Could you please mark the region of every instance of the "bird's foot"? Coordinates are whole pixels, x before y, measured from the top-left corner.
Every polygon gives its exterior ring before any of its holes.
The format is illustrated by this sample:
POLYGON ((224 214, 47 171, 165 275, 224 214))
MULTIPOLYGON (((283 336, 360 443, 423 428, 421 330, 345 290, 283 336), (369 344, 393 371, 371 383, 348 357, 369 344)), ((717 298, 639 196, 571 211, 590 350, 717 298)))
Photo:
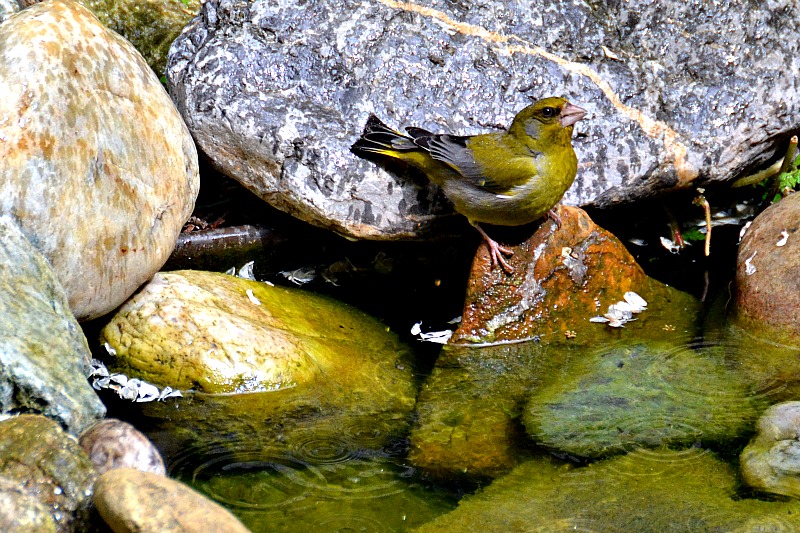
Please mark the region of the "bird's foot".
POLYGON ((547 213, 547 218, 551 219, 556 225, 557 229, 561 229, 561 219, 559 213, 558 215, 557 207, 552 207, 547 213))
POLYGON ((488 248, 492 267, 493 268, 499 264, 507 273, 512 274, 514 273, 514 269, 503 256, 513 256, 514 252, 510 249, 499 244, 488 235, 479 225, 475 224, 476 229, 480 232, 488 248))
POLYGON ((513 274, 515 270, 502 255, 512 256, 514 252, 510 249, 500 245, 495 241, 490 239, 485 241, 489 250, 491 262, 493 268, 499 264, 508 274, 513 274))

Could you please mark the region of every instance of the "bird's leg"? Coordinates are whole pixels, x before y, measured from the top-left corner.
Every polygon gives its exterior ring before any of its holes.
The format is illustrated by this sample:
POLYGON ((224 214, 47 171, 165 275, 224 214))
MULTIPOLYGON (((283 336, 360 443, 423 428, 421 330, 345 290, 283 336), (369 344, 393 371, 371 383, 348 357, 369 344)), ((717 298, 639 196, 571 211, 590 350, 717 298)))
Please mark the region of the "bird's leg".
POLYGON ((492 267, 494 267, 499 263, 505 271, 511 274, 515 271, 512 266, 507 262, 503 255, 512 256, 514 252, 510 249, 500 245, 487 234, 477 223, 471 224, 477 229, 482 236, 488 248, 492 267))
POLYGON ((547 213, 547 218, 551 219, 556 225, 557 229, 561 229, 561 219, 559 213, 558 215, 557 206, 552 207, 547 213))

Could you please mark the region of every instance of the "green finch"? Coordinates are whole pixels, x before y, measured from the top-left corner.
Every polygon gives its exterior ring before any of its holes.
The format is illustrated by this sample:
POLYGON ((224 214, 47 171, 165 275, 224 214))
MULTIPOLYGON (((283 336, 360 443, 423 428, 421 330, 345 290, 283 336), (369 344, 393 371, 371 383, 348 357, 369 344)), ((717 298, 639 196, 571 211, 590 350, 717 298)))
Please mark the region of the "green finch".
POLYGON ((577 159, 571 143, 573 125, 585 116, 585 110, 560 97, 547 97, 519 111, 506 131, 468 136, 433 133, 417 127, 406 127, 406 135, 390 128, 371 114, 362 135, 350 149, 361 157, 375 154, 406 163, 420 170, 442 189, 459 213, 463 214, 481 234, 488 247, 493 267, 499 263, 508 273, 514 271, 503 256, 514 255, 511 249, 502 246, 488 236, 478 223, 507 226, 524 225, 549 213, 558 223, 558 218, 552 210, 573 182, 577 171, 577 159))

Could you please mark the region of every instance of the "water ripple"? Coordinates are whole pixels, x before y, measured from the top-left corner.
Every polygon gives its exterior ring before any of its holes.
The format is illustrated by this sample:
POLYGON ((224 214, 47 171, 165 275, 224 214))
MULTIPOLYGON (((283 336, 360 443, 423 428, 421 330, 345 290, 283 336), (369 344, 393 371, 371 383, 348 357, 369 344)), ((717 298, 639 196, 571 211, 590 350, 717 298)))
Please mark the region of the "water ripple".
POLYGON ((400 493, 410 486, 401 480, 408 479, 407 468, 391 463, 389 459, 377 457, 362 459, 348 452, 339 440, 328 438, 304 440, 292 450, 249 449, 252 443, 244 444, 233 442, 212 444, 187 450, 170 460, 170 474, 189 483, 217 501, 231 507, 246 509, 270 509, 297 505, 304 501, 327 500, 360 500, 380 498, 400 493))

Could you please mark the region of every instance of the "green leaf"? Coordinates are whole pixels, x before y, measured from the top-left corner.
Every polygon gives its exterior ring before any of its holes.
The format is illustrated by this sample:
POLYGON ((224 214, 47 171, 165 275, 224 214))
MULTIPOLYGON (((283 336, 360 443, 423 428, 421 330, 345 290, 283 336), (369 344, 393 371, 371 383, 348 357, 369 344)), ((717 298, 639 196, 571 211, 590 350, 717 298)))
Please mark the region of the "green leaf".
POLYGON ((698 228, 692 228, 687 230, 681 234, 685 241, 701 241, 706 239, 705 234, 701 232, 698 228))

